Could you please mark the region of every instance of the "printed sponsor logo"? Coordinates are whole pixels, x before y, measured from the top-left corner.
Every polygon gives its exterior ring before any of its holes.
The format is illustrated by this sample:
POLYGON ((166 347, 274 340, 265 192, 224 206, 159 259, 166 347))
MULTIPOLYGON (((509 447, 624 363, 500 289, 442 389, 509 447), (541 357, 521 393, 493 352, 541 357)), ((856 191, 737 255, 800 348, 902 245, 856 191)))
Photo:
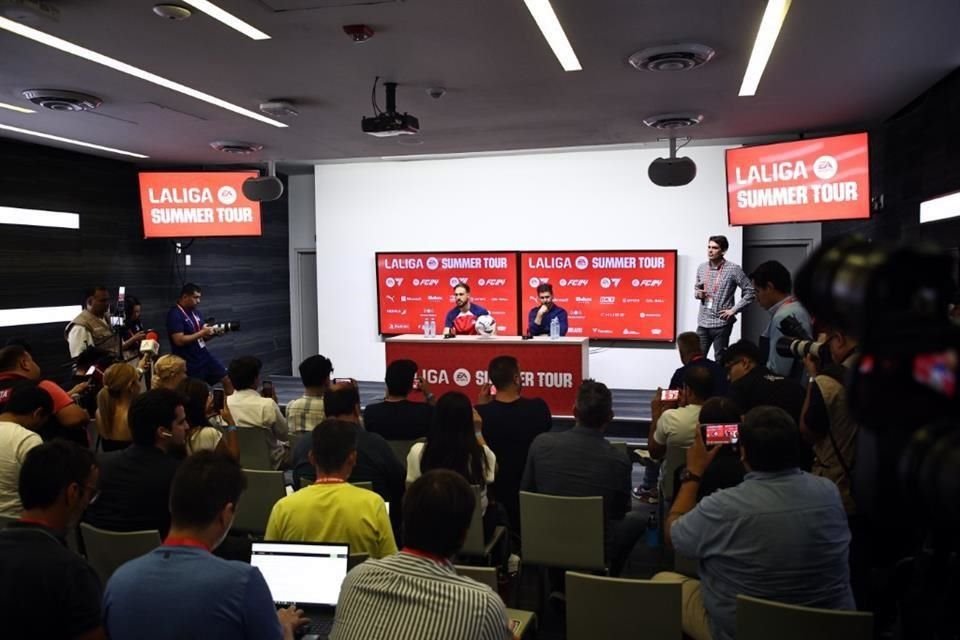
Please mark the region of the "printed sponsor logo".
POLYGON ((531 277, 529 280, 529 286, 535 288, 539 286, 540 282, 541 282, 539 278, 535 277, 531 277))
MULTIPOLYGON (((439 279, 423 279, 419 281, 419 286, 422 286, 426 287, 431 286, 435 286, 439 285, 440 281, 439 279)), ((414 284, 418 286, 418 283, 415 279, 414 284)))
POLYGON ((628 329, 625 328, 623 331, 623 335, 640 335, 640 332, 634 330, 628 329))
MULTIPOLYGON (((487 286, 502 286, 506 285, 506 279, 488 279, 486 282, 487 286)), ((481 280, 480 284, 482 285, 483 283, 481 280)))
POLYGON ((224 185, 218 191, 218 198, 223 205, 232 205, 237 199, 237 192, 232 186, 224 185))
POLYGON ((567 286, 572 287, 584 287, 588 285, 589 281, 588 279, 571 279, 567 281, 567 286))
POLYGON ((441 302, 445 299, 441 296, 439 296, 429 295, 428 297, 427 295, 427 300, 433 302, 441 302))
POLYGON ((662 286, 664 281, 661 279, 644 279, 642 280, 634 280, 634 287, 658 287, 662 286))
POLYGON ((583 332, 583 328, 581 327, 569 327, 568 330, 568 335, 571 334, 582 334, 583 332))
POLYGON ((641 299, 637 298, 621 298, 622 303, 639 303, 641 299))
POLYGON ((413 281, 413 286, 420 286, 421 282, 420 279, 416 278, 413 281))
POLYGON ((485 279, 481 278, 477 281, 478 286, 484 286, 486 282, 485 279))
POLYGON ((602 288, 618 287, 621 280, 621 278, 611 278, 603 277, 600 282, 602 288))
POLYGON ((454 383, 461 387, 465 387, 469 385, 471 380, 471 374, 467 369, 463 368, 459 368, 454 371, 453 375, 453 379, 454 383))
POLYGON ((436 270, 439 265, 439 260, 435 257, 428 257, 426 264, 427 268, 431 270, 436 270))
POLYGON ((660 335, 663 333, 662 329, 656 328, 658 329, 653 329, 651 330, 651 334, 656 335, 660 335))
POLYGON ((836 175, 838 168, 838 162, 835 157, 828 155, 818 157, 814 162, 813 167, 814 174, 821 180, 828 180, 832 178, 836 175))
POLYGON ((589 265, 588 259, 584 256, 578 256, 575 260, 575 264, 576 268, 582 270, 586 269, 589 265))
POLYGON ((599 299, 599 303, 602 304, 615 304, 617 299, 613 296, 601 296, 599 299))
POLYGON ((592 297, 584 296, 578 296, 574 299, 579 303, 592 303, 593 299, 592 297))
POLYGON ((385 283, 388 288, 392 288, 396 286, 396 282, 394 278, 390 277, 386 278, 385 283))
POLYGON ((595 333, 603 335, 611 335, 614 333, 612 330, 602 329, 595 329, 595 333))

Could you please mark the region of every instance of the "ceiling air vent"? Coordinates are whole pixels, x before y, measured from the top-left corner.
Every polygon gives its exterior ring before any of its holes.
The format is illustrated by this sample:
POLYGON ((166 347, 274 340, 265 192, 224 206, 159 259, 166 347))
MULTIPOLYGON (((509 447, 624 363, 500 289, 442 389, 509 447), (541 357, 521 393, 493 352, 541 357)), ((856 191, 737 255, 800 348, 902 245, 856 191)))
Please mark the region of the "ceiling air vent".
POLYGON ((248 155, 259 151, 263 149, 263 145, 254 143, 234 141, 214 141, 209 144, 214 149, 226 153, 241 155, 248 155))
POLYGON ((86 94, 72 91, 49 89, 32 89, 21 92, 23 96, 34 104, 50 110, 75 112, 90 111, 97 109, 103 102, 100 98, 86 94))
POLYGON ((628 62, 638 70, 660 72, 685 71, 700 67, 710 61, 715 55, 714 49, 705 45, 690 43, 681 43, 644 49, 635 53, 628 58, 628 62))
POLYGON ((703 119, 703 115, 694 113, 669 113, 646 117, 642 122, 649 127, 662 130, 675 130, 695 126, 701 123, 703 119))

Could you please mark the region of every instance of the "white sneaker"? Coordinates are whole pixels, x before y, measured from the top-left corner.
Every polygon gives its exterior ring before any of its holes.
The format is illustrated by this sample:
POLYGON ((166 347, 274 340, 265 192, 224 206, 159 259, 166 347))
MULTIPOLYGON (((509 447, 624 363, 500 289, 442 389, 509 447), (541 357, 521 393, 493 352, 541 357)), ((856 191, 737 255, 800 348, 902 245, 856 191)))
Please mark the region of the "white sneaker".
POLYGON ((516 554, 509 554, 507 566, 509 575, 516 574, 520 572, 521 558, 516 554))

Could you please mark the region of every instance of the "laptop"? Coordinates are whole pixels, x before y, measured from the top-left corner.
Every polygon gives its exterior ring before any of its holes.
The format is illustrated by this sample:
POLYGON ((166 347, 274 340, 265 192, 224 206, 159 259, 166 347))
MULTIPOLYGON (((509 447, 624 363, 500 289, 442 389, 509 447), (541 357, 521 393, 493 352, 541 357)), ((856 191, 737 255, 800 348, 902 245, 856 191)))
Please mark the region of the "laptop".
POLYGON ((309 639, 326 639, 332 627, 341 585, 348 572, 349 545, 335 543, 273 542, 252 542, 251 565, 259 569, 264 577, 275 603, 281 607, 293 605, 303 610, 305 615, 311 620, 310 624, 298 631, 297 635, 309 639))

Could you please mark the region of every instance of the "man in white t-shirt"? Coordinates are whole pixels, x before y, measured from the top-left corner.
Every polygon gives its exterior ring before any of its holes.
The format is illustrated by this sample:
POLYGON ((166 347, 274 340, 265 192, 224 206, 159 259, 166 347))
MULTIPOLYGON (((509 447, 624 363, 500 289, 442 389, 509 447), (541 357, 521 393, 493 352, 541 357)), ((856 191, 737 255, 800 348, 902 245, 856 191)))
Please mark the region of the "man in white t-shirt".
POLYGON ((20 471, 23 461, 30 450, 42 444, 42 439, 34 430, 40 428, 51 414, 53 409, 53 402, 49 394, 33 382, 25 381, 13 389, 0 418, 0 515, 20 517, 22 506, 18 492, 20 471))
MULTIPOLYGON (((714 382, 710 370, 705 367, 691 367, 686 371, 680 397, 679 407, 658 411, 660 407, 660 389, 656 393, 654 403, 654 418, 651 422, 651 427, 648 442, 648 450, 652 458, 659 460, 667 456, 668 451, 672 449, 685 449, 692 445, 699 422, 699 415, 702 404, 713 394, 714 382)), ((661 468, 661 479, 675 471, 665 463, 661 468)))
POLYGON ((289 467, 288 425, 277 403, 275 389, 269 397, 263 397, 257 389, 260 385, 261 360, 251 356, 244 356, 231 361, 228 368, 228 375, 235 389, 234 393, 226 397, 227 406, 237 426, 241 428, 259 428, 263 430, 266 445, 270 450, 274 468, 283 469, 289 467))

